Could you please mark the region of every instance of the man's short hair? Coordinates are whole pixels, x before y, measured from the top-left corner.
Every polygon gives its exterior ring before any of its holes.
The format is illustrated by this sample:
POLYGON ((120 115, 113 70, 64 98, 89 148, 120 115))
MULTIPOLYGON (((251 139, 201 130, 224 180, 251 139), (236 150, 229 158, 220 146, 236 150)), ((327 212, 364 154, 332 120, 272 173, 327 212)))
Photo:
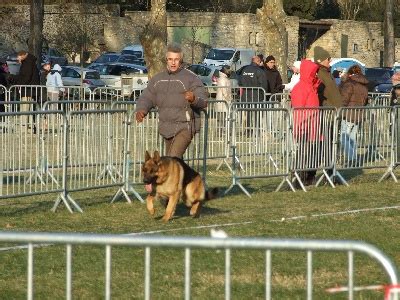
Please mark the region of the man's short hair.
POLYGON ((169 52, 176 53, 180 53, 181 55, 181 61, 183 61, 183 53, 182 49, 180 45, 175 43, 174 43, 167 45, 167 53, 169 52))
POLYGON ((23 56, 27 55, 27 51, 23 50, 21 50, 17 52, 17 56, 23 56))

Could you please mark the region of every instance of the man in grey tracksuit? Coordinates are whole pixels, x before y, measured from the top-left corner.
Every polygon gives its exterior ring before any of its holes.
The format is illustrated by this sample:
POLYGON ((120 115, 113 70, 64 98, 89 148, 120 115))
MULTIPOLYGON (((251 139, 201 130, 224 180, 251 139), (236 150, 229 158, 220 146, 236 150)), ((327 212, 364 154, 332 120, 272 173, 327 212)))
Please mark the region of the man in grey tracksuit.
POLYGON ((182 68, 183 53, 180 47, 176 46, 169 46, 166 53, 167 70, 159 73, 151 78, 146 88, 138 99, 136 110, 136 120, 141 123, 152 107, 158 107, 159 119, 159 131, 166 144, 166 155, 182 158, 193 137, 200 129, 200 110, 206 108, 207 104, 207 91, 199 78, 189 70, 182 68))

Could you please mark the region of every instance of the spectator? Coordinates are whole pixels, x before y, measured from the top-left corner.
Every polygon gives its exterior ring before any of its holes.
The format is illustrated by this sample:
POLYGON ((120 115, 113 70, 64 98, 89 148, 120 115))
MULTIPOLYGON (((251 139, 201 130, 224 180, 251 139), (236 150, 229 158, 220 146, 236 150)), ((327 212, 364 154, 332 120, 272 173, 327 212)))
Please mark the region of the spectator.
MULTIPOLYGON (((7 100, 5 99, 6 93, 5 88, 8 88, 8 80, 7 78, 9 74, 8 72, 8 68, 7 63, 5 60, 1 60, 0 63, 0 102, 4 102, 7 100)), ((5 107, 4 103, 0 103, 0 112, 5 112, 5 107)))
POLYGON ((275 58, 271 55, 270 55, 266 57, 264 64, 269 87, 270 88, 268 92, 272 94, 276 93, 280 93, 282 92, 284 87, 282 83, 282 79, 280 74, 276 67, 276 63, 275 58))
MULTIPOLYGON (((40 85, 40 81, 39 72, 36 65, 36 57, 29 53, 23 50, 22 50, 17 53, 17 60, 21 65, 19 71, 17 75, 10 75, 10 82, 15 85, 23 85, 25 86, 40 85)), ((28 88, 30 87, 22 89, 21 94, 21 101, 31 101, 32 99, 37 100, 39 99, 34 99, 41 95, 36 95, 36 88, 28 88)))
POLYGON ((292 68, 293 74, 289 83, 284 85, 285 88, 284 89, 290 92, 291 92, 294 87, 300 80, 300 68, 301 62, 299 61, 295 61, 293 64, 292 68))
MULTIPOLYGON (((320 66, 309 60, 303 60, 301 63, 300 76, 300 80, 294 87, 291 93, 291 104, 293 108, 303 108, 302 110, 293 110, 293 129, 294 139, 299 142, 299 145, 295 161, 295 168, 300 169, 307 169, 315 167, 319 158, 312 156, 319 144, 317 140, 318 111, 314 109, 319 107, 319 102, 317 89, 320 83, 317 77, 317 72, 320 66)), ((315 180, 316 170, 301 172, 300 176, 305 185, 310 185, 314 183, 315 180)))
MULTIPOLYGON (((226 102, 229 107, 232 100, 232 94, 230 76, 231 72, 229 66, 223 66, 219 72, 219 76, 217 80, 217 87, 216 100, 221 100, 226 102)), ((219 124, 223 124, 225 127, 225 123, 223 122, 226 118, 227 109, 226 104, 222 102, 217 102, 215 108, 216 113, 217 111, 217 119, 219 122, 219 124)))
POLYGON ((136 121, 141 123, 152 107, 158 107, 159 119, 159 131, 165 142, 167 155, 182 158, 193 137, 200 129, 200 110, 206 108, 207 104, 207 91, 199 78, 193 73, 186 69, 182 68, 183 54, 180 46, 174 45, 170 45, 167 50, 166 57, 166 70, 159 73, 150 79, 147 86, 138 99, 136 110, 136 121))
POLYGON ((265 72, 260 68, 260 64, 261 60, 259 56, 253 56, 251 64, 243 68, 242 74, 239 79, 239 85, 245 88, 242 97, 241 102, 261 102, 265 100, 264 92, 261 92, 260 89, 254 89, 257 88, 263 88, 265 92, 269 91, 268 81, 265 72))
MULTIPOLYGON (((21 92, 21 101, 25 102, 32 101, 41 102, 40 88, 31 86, 40 85, 40 81, 39 72, 36 65, 36 57, 29 53, 23 50, 22 50, 17 53, 17 60, 21 65, 19 71, 17 75, 10 75, 10 83, 14 85, 22 85, 21 92)), ((26 103, 20 104, 20 111, 23 112, 29 111, 31 105, 26 103)), ((23 124, 26 124, 28 120, 27 115, 20 119, 23 124)), ((33 110, 36 110, 35 102, 33 105, 33 110)), ((35 126, 34 131, 35 133, 35 126)))
MULTIPOLYGON (((367 88, 368 81, 362 73, 360 66, 354 65, 350 67, 344 80, 340 87, 340 92, 343 99, 342 105, 345 107, 353 107, 366 106, 368 99, 368 86, 367 88)), ((354 111, 348 111, 341 122, 341 146, 346 155, 346 163, 350 166, 354 166, 357 162, 357 147, 356 140, 359 126, 362 121, 362 115, 357 113, 354 111)))
MULTIPOLYGON (((253 56, 251 64, 247 66, 243 69, 241 77, 239 79, 239 85, 245 89, 241 93, 241 102, 252 103, 265 101, 265 92, 268 92, 269 88, 267 79, 265 71, 260 68, 260 64, 261 60, 259 56, 253 56)), ((252 130, 259 127, 259 120, 256 113, 254 119, 253 117, 254 113, 248 112, 245 117, 247 130, 246 134, 250 136, 257 131, 252 130)))
MULTIPOLYGON (((392 86, 391 95, 391 105, 399 105, 400 101, 400 72, 396 72, 391 78, 393 87, 392 86)), ((395 120, 397 120, 397 124, 394 124, 396 133, 398 133, 394 136, 397 137, 396 144, 396 148, 397 155, 395 159, 398 163, 400 160, 400 110, 398 107, 395 111, 395 120)))
POLYGON ((45 62, 42 66, 40 73, 40 85, 45 86, 47 81, 47 75, 50 73, 51 69, 51 63, 49 62, 45 62))
POLYGON ((314 61, 319 65, 318 76, 321 82, 318 88, 318 95, 320 103, 320 106, 332 106, 338 108, 342 105, 342 98, 339 89, 330 73, 330 65, 331 57, 328 51, 327 51, 321 47, 317 46, 314 49, 314 61))
POLYGON ((339 86, 340 85, 342 80, 341 79, 341 73, 338 69, 334 69, 336 70, 333 70, 332 75, 334 79, 337 86, 339 86))
POLYGON ((49 101, 58 101, 60 96, 60 93, 64 93, 65 90, 63 85, 62 78, 60 73, 62 69, 61 68, 58 64, 55 64, 52 69, 50 73, 47 76, 46 86, 47 88, 47 97, 49 101))

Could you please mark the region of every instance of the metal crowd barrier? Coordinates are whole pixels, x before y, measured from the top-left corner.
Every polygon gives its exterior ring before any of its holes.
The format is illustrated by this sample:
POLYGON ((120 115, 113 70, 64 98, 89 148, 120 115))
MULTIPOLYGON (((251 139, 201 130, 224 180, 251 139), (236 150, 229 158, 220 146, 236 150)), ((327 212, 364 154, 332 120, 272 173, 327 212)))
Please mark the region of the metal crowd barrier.
POLYGON ((376 96, 372 99, 370 99, 369 105, 372 106, 390 106, 391 102, 391 95, 389 94, 381 94, 376 96))
POLYGON ((270 98, 269 97, 269 101, 274 102, 279 102, 283 108, 290 109, 291 107, 291 102, 290 93, 284 92, 286 93, 280 93, 272 94, 270 98))
POLYGON ((291 138, 293 150, 291 169, 292 173, 302 189, 306 191, 303 181, 305 176, 300 176, 318 171, 322 171, 322 176, 314 183, 317 187, 324 177, 332 187, 335 187, 331 179, 333 173, 334 161, 334 151, 333 146, 335 126, 336 108, 318 107, 320 108, 293 108, 291 116, 292 132, 291 138))
POLYGON ((391 176, 395 182, 398 182, 396 175, 395 176, 394 171, 400 164, 400 106, 394 106, 391 111, 391 124, 390 128, 392 149, 391 150, 391 157, 390 164, 387 169, 387 170, 380 179, 380 183, 384 178, 385 179, 391 176))
POLYGON ((123 94, 122 89, 120 88, 103 87, 99 87, 99 88, 94 89, 92 93, 92 100, 109 101, 113 102, 116 101, 122 101, 129 100, 129 96, 123 94))
MULTIPOLYGON (((314 253, 327 252, 337 252, 347 254, 347 271, 339 277, 337 284, 342 284, 343 278, 347 279, 347 293, 348 299, 354 299, 354 294, 357 281, 355 260, 358 256, 369 257, 373 262, 378 263, 387 277, 387 286, 396 286, 399 282, 398 271, 393 261, 377 248, 367 243, 356 241, 313 240, 286 239, 244 238, 218 238, 183 236, 168 237, 164 236, 141 236, 86 234, 78 233, 35 233, 13 232, 0 232, 0 241, 7 243, 27 243, 27 264, 26 268, 27 276, 26 290, 28 299, 33 299, 35 287, 35 277, 34 266, 40 265, 41 261, 34 252, 40 252, 40 248, 34 249, 34 245, 47 244, 65 245, 65 259, 66 263, 65 272, 65 291, 66 299, 72 299, 73 291, 73 248, 80 246, 80 252, 86 250, 81 246, 103 246, 105 253, 104 258, 105 262, 104 277, 104 299, 111 299, 112 291, 112 250, 118 247, 131 247, 144 248, 144 299, 151 299, 163 295, 157 295, 152 292, 152 273, 156 270, 152 260, 152 250, 159 248, 165 249, 174 248, 184 250, 183 265, 183 284, 180 290, 180 298, 191 299, 193 282, 192 277, 192 261, 195 262, 195 258, 192 254, 192 250, 199 249, 221 249, 225 252, 224 259, 225 268, 224 275, 224 299, 230 299, 235 296, 232 292, 232 260, 236 252, 231 250, 241 250, 264 251, 264 259, 261 263, 265 274, 264 289, 265 299, 272 299, 273 295, 273 264, 272 255, 282 251, 294 251, 307 253, 304 263, 306 271, 306 279, 303 297, 310 300, 313 298, 314 286, 314 272, 317 268, 314 263, 319 261, 314 253)), ((203 268, 209 268, 205 264, 203 268)))
POLYGON ((294 189, 291 182, 288 178, 289 174, 289 115, 287 110, 276 108, 265 108, 253 109, 238 107, 232 110, 232 138, 231 142, 232 156, 232 183, 225 193, 226 195, 233 187, 238 186, 247 196, 251 197, 250 194, 240 182, 241 179, 275 177, 284 177, 276 190, 279 191, 285 181, 293 191, 294 189))
MULTIPOLYGON (((338 160, 336 163, 336 170, 351 169, 385 168, 389 166, 391 160, 392 142, 391 125, 392 121, 391 114, 391 107, 348 107, 344 108, 340 108, 337 115, 338 120, 338 160)), ((338 171, 338 173, 342 181, 343 179, 338 171)))
POLYGON ((61 110, 64 112, 78 111, 87 110, 107 110, 112 109, 110 101, 90 100, 61 100, 59 101, 47 101, 43 106, 42 110, 52 109, 57 110, 61 110))
POLYGON ((0 198, 6 198, 40 194, 54 192, 62 192, 62 167, 63 163, 62 158, 63 149, 64 145, 61 132, 65 122, 63 114, 59 111, 40 111, 30 113, 24 112, 2 113, 0 116, 1 131, 0 138, 1 148, 0 193, 0 198))

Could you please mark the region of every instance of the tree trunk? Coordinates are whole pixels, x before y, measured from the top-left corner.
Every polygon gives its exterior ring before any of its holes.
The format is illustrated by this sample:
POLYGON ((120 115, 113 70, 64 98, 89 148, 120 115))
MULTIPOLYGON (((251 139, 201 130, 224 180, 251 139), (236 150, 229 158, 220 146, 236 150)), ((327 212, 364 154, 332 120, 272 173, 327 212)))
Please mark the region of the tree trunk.
POLYGON ((31 0, 30 7, 30 35, 28 43, 29 51, 31 53, 37 58, 37 63, 39 69, 41 65, 42 44, 43 42, 43 30, 44 8, 44 0, 31 0))
POLYGON ((140 36, 140 40, 144 50, 144 55, 148 72, 149 79, 161 71, 165 70, 166 66, 165 53, 166 55, 167 28, 166 0, 151 0, 151 6, 150 19, 140 36))
POLYGON ((395 60, 395 49, 394 26, 393 16, 394 6, 394 0, 386 0, 385 4, 384 25, 384 67, 393 67, 395 60))
POLYGON ((263 7, 257 10, 257 14, 259 18, 261 27, 265 38, 265 44, 264 55, 272 55, 276 58, 277 67, 282 77, 283 82, 287 82, 287 54, 288 36, 285 25, 286 15, 283 8, 283 4, 282 0, 264 0, 263 7))

